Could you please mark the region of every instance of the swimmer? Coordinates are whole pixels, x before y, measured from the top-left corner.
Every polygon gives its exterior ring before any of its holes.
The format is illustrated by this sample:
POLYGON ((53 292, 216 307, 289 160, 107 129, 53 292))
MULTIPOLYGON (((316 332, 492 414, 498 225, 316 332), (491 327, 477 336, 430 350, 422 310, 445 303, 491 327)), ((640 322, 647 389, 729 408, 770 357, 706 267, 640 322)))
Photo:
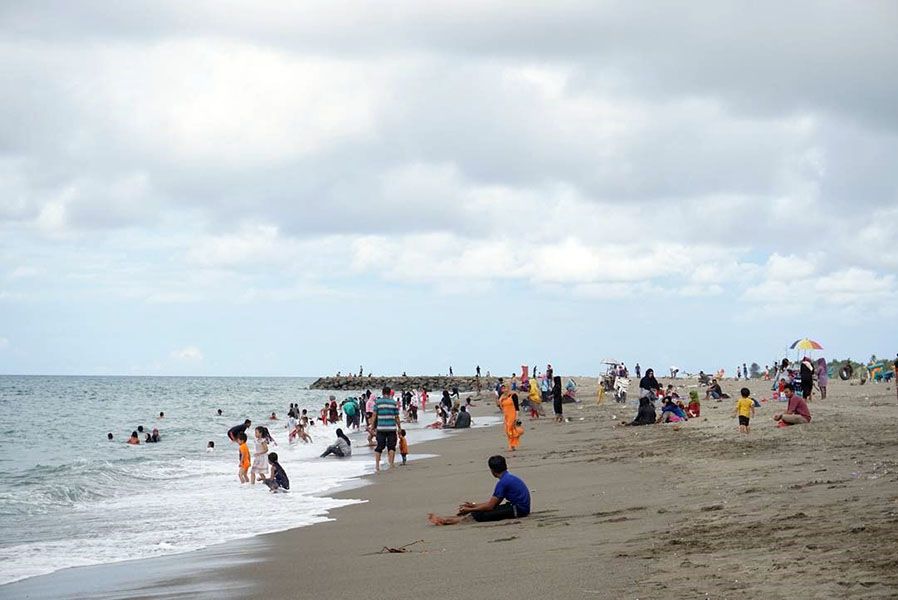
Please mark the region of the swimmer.
POLYGON ((164 418, 164 412, 160 412, 158 418, 160 419, 164 418))
POLYGON ((269 420, 278 420, 278 419, 275 412, 272 412, 269 418, 269 420))
POLYGON ((127 444, 132 445, 138 445, 141 443, 140 442, 137 431, 133 431, 128 441, 127 440, 127 444))
POLYGON ((217 416, 222 416, 223 414, 222 409, 218 409, 217 412, 217 416))
POLYGON ((213 452, 215 448, 215 444, 214 441, 209 441, 206 448, 206 452, 213 452))
POLYGON ((107 440, 112 441, 114 438, 113 434, 111 432, 107 434, 107 440))

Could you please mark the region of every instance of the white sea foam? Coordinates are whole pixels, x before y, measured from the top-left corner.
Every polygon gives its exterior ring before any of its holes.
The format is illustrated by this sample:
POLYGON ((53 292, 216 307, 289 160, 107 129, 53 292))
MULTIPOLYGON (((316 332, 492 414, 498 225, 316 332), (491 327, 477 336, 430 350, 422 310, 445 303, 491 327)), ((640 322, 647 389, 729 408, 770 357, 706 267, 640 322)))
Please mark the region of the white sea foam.
MULTIPOLYGON (((0 527, 5 532, 0 544, 0 583, 7 583, 68 568, 178 553, 327 520, 328 511, 360 500, 333 499, 325 494, 373 470, 373 460, 362 433, 353 433, 353 459, 317 458, 334 439, 335 426, 310 428, 315 442, 288 444, 283 421, 258 421, 270 428, 279 446, 269 449, 278 453, 291 481, 291 493, 271 494, 264 485, 240 485, 237 481, 237 448, 225 436, 228 427, 248 416, 258 418, 297 400, 312 414, 328 395, 304 389, 309 380, 226 379, 62 378, 39 379, 0 377, 0 444, 0 527), (161 429, 163 441, 131 448, 123 443, 130 429, 142 422, 161 429), (53 421, 61 412, 68 427, 58 435, 35 432, 34 425, 53 421), (165 408, 166 420, 150 419, 160 405, 165 408), (204 452, 207 439, 216 441, 216 451, 204 452), (219 406, 231 417, 224 419, 212 416, 219 406), (116 441, 105 441, 106 430, 116 431, 116 441), (74 411, 70 408, 72 396, 83 398, 74 411), (34 398, 32 403, 21 403, 22 396, 34 398)), ((408 426, 410 444, 445 434, 424 428, 429 412, 419 425, 408 426)))

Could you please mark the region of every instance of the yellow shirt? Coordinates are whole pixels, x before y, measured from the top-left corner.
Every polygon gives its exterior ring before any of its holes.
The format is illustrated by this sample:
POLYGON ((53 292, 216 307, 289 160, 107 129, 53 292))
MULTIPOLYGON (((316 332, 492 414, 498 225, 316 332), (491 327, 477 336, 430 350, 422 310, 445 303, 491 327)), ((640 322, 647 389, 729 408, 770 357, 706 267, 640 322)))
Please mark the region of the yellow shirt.
POLYGON ((748 419, 751 415, 754 405, 754 401, 750 398, 740 398, 736 403, 736 408, 739 416, 747 417, 748 419))

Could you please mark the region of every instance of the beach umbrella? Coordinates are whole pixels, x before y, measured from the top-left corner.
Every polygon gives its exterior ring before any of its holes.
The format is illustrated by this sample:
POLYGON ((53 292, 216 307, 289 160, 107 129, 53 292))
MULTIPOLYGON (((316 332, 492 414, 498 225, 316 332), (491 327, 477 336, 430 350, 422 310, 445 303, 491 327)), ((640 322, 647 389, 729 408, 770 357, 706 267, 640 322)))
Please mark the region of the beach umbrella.
POLYGON ((789 348, 796 350, 822 350, 823 348, 819 343, 815 341, 808 338, 803 338, 795 341, 789 348))

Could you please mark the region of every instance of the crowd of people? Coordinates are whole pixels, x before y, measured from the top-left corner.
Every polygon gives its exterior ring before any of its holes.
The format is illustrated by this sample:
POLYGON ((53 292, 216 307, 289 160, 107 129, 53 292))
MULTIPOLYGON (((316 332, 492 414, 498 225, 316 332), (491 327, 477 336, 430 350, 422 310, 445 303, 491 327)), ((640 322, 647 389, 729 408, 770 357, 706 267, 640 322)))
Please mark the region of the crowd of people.
MULTIPOLYGON (((419 414, 425 412, 430 397, 427 389, 395 390, 385 386, 378 395, 367 390, 361 395, 348 397, 339 402, 333 395, 323 404, 315 420, 297 404, 291 404, 287 411, 288 442, 310 443, 312 439, 308 431, 318 419, 323 426, 339 425, 333 440, 319 457, 352 458, 354 442, 347 433, 358 432, 367 436, 367 445, 373 449, 376 472, 380 471, 385 454, 389 468, 395 467, 397 450, 403 466, 408 462, 408 439, 404 425, 418 422, 419 414)), ((520 449, 525 431, 522 415, 527 412, 531 421, 545 417, 544 404, 551 401, 555 423, 565 423, 564 404, 577 401, 577 385, 571 378, 565 383, 549 364, 541 376, 535 367, 529 378, 526 367, 520 377, 515 372, 506 380, 500 377, 493 391, 496 408, 501 412, 508 453, 520 449)), ((701 416, 701 401, 722 401, 728 397, 717 378, 699 378, 705 387, 703 398, 698 388, 689 390, 686 398, 681 397, 675 381, 665 387, 657 379, 652 368, 644 369, 637 363, 634 369, 639 376, 638 410, 633 419, 620 425, 637 426, 683 422, 701 416)), ((525 516, 530 510, 528 489, 521 479, 509 473, 504 458, 498 455, 489 458, 489 471, 499 480, 490 499, 480 503, 464 502, 454 516, 442 517, 431 514, 429 519, 436 525, 453 525, 470 517, 478 521, 525 516)), ((289 490, 289 478, 272 447, 277 445, 268 428, 260 426, 253 428, 253 449, 249 449, 247 432, 253 424, 248 420, 229 429, 228 438, 238 445, 238 480, 253 485, 257 479, 275 492, 289 490)), ((816 381, 825 399, 825 361, 821 359, 815 364, 805 360, 795 369, 780 362, 774 372, 774 389, 782 393, 786 408, 772 416, 779 426, 806 424, 812 420, 808 404, 811 394, 806 382, 816 381)), ((434 421, 422 427, 438 429, 465 429, 472 425, 472 398, 463 398, 457 389, 443 390, 433 405, 434 421)), ((747 387, 742 387, 733 406, 732 417, 738 419, 739 431, 748 435, 759 404, 747 387)), ((621 364, 620 377, 630 376, 626 366, 621 364)), ((277 420, 276 413, 271 413, 270 420, 277 420)))

